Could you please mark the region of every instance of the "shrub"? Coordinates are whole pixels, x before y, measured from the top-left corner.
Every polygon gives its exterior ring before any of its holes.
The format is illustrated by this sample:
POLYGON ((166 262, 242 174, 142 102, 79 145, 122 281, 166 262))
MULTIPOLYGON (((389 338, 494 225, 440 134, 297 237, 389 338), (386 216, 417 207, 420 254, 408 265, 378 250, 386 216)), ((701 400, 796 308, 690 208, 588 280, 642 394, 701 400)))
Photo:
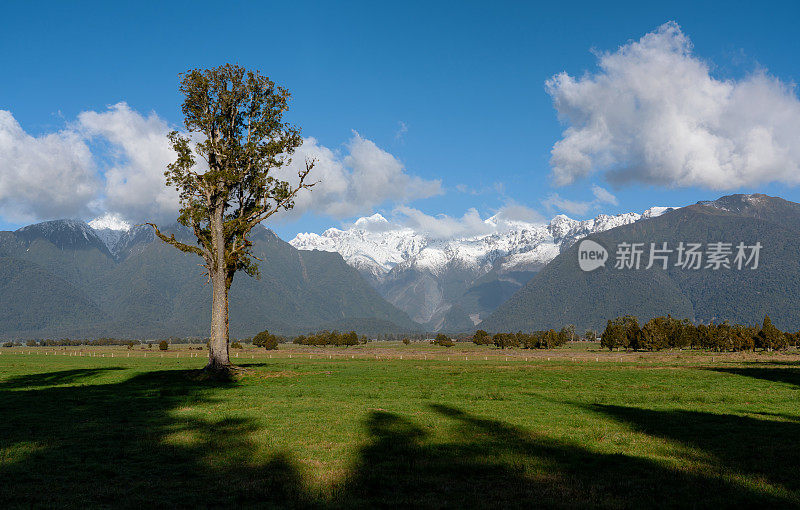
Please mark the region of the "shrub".
POLYGON ((252 341, 253 345, 259 347, 263 347, 267 350, 277 350, 280 339, 277 335, 271 334, 268 330, 264 330, 254 336, 252 341))
POLYGON ((639 344, 641 333, 637 318, 633 316, 627 315, 613 320, 609 320, 601 338, 601 347, 606 347, 611 350, 614 348, 626 348, 630 347, 637 348, 639 344))
POLYGON ((410 344, 410 340, 406 337, 405 336, 402 340, 402 342, 404 345, 408 345, 410 344))
POLYGON ((785 334, 776 328, 772 323, 768 315, 765 316, 761 330, 758 335, 758 346, 767 350, 782 350, 788 348, 788 340, 785 334))
POLYGON ((3 343, 3 347, 13 347, 13 342, 9 342, 11 341, 3 343))
POLYGON ((472 338, 473 343, 480 345, 492 345, 492 338, 489 333, 483 330, 477 330, 472 338))
POLYGON ((158 344, 159 350, 163 351, 167 351, 169 348, 169 343, 165 340, 161 340, 158 344))
POLYGON ((237 341, 235 341, 231 343, 231 348, 234 349, 243 349, 243 347, 241 343, 237 341))
POLYGON ((34 347, 38 345, 38 343, 34 340, 31 339, 31 340, 26 341, 26 346, 30 347, 34 347))
POLYGON ((446 347, 453 347, 454 343, 448 336, 442 333, 438 333, 434 341, 435 344, 446 347))

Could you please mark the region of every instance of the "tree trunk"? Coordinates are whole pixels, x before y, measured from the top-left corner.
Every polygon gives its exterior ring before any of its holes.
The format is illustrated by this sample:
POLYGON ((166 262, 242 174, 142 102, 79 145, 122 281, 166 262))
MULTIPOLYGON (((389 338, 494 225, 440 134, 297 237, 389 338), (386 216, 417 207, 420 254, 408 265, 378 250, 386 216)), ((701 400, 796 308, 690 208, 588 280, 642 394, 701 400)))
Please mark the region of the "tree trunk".
POLYGON ((214 372, 222 372, 228 370, 231 365, 229 357, 228 343, 229 333, 228 296, 229 284, 225 259, 225 242, 223 230, 223 220, 224 204, 217 204, 212 210, 210 225, 212 238, 213 258, 209 270, 212 287, 211 332, 209 344, 209 362, 204 369, 214 372))
POLYGON ((211 333, 209 345, 209 360, 205 370, 217 372, 226 370, 231 366, 229 355, 228 341, 229 337, 228 296, 228 289, 225 271, 217 270, 212 273, 211 281, 213 289, 212 294, 211 325, 211 333))

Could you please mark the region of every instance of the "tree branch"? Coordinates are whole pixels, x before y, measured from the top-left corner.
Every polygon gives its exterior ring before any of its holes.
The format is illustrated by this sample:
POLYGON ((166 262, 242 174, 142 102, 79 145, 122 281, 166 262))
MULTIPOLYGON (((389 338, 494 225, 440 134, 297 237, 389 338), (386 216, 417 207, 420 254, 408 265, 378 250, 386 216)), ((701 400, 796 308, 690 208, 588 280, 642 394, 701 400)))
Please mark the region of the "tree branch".
POLYGON ((147 225, 151 226, 154 230, 155 235, 164 242, 171 245, 184 252, 190 253, 194 253, 204 258, 208 263, 208 259, 203 250, 199 247, 186 244, 176 240, 174 234, 168 236, 160 232, 159 228, 154 223, 144 223, 147 225))

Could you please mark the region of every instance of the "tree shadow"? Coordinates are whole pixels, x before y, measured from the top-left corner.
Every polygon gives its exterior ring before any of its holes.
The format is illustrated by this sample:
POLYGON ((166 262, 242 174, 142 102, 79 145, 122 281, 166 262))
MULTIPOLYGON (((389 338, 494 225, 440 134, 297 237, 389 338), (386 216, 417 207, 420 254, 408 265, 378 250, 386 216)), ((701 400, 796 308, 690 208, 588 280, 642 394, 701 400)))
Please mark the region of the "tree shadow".
POLYGON ((86 381, 105 372, 112 371, 123 370, 123 367, 103 367, 105 368, 76 369, 25 375, 13 377, 0 382, 0 390, 32 388, 63 385, 73 384, 86 381))
POLYGON ((570 507, 664 507, 754 505, 787 504, 786 500, 765 494, 715 476, 676 470, 646 459, 627 455, 602 453, 518 428, 496 420, 480 418, 454 407, 442 405, 431 405, 433 411, 452 420, 451 440, 443 444, 430 441, 426 431, 405 418, 385 412, 373 412, 367 420, 371 441, 363 449, 351 476, 341 485, 330 502, 337 507, 490 508, 570 507))
MULTIPOLYGON (((26 391, 0 391, 0 500, 2 508, 25 507, 203 507, 220 505, 255 506, 292 502, 296 506, 310 500, 298 470, 287 455, 277 455, 263 466, 252 463, 255 446, 249 438, 256 428, 250 420, 238 419, 184 417, 180 411, 205 402, 213 402, 219 390, 235 386, 234 381, 198 380, 196 371, 153 371, 117 383, 74 386, 55 386, 26 391)), ((51 374, 38 374, 19 379, 12 388, 26 381, 79 381, 98 373, 94 368, 51 374)))
MULTIPOLYGON (((15 386, 0 387, 0 502, 3 507, 174 507, 377 508, 401 506, 424 508, 711 506, 786 504, 797 501, 773 497, 715 476, 678 471, 641 457, 594 452, 584 446, 560 441, 497 420, 482 418, 452 406, 434 405, 429 408, 445 420, 445 440, 404 416, 377 410, 366 417, 368 440, 359 450, 346 478, 323 491, 309 485, 291 452, 278 452, 265 461, 257 460, 253 436, 261 430, 251 419, 215 417, 213 404, 239 383, 232 381, 198 380, 193 371, 154 371, 119 382, 76 386, 44 386, 18 392, 15 386), (204 416, 191 411, 202 404, 204 416)), ((607 406, 592 408, 628 422, 647 422, 652 434, 661 434, 656 418, 607 406)), ((37 381, 81 381, 98 373, 91 369, 64 377, 30 376, 37 381)), ((754 426, 746 432, 782 436, 797 432, 795 423, 792 429, 765 429, 754 426)), ((797 489, 767 467, 747 470, 797 489)), ((723 459, 733 464, 746 461, 734 455, 723 459)), ((723 447, 710 437, 712 451, 723 447)), ((688 435, 697 434, 690 425, 688 435)))
MULTIPOLYGON (((800 493, 800 480, 797 475, 797 468, 800 464, 800 422, 793 416, 789 422, 733 415, 680 410, 660 411, 609 405, 591 405, 590 409, 600 412, 649 435, 677 441, 710 454, 720 467, 735 471, 755 480, 764 480, 772 484, 785 487, 797 497, 800 493)), ((785 420, 784 415, 771 415, 785 420)))
POLYGON ((743 367, 717 367, 708 369, 716 372, 732 374, 774 382, 786 383, 800 388, 800 368, 797 368, 797 363, 787 362, 769 363, 773 366, 766 368, 764 363, 758 363, 759 367, 753 367, 749 366, 743 367))

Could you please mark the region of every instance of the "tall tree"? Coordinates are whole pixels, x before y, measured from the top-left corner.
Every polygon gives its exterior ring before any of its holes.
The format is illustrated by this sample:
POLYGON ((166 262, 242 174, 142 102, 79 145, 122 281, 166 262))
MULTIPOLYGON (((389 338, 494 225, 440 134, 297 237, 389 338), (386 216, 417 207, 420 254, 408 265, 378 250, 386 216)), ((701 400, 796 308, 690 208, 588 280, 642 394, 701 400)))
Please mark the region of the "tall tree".
POLYGON ((282 117, 288 109, 290 93, 256 71, 250 71, 236 65, 227 64, 211 69, 195 69, 181 75, 179 91, 185 96, 182 108, 186 133, 170 132, 169 140, 177 155, 177 160, 169 165, 165 173, 167 185, 177 187, 181 205, 178 222, 191 230, 197 240, 196 245, 177 241, 174 234, 166 235, 154 224, 150 223, 161 240, 181 250, 202 257, 212 291, 211 328, 208 369, 215 372, 228 370, 231 366, 228 350, 229 330, 228 295, 235 273, 242 270, 251 276, 259 276, 249 236, 253 228, 278 211, 292 209, 297 192, 314 185, 305 181, 315 163, 308 159, 298 174, 298 181, 293 185, 276 177, 275 172, 290 162, 291 156, 302 141, 299 129, 285 122, 282 117))

